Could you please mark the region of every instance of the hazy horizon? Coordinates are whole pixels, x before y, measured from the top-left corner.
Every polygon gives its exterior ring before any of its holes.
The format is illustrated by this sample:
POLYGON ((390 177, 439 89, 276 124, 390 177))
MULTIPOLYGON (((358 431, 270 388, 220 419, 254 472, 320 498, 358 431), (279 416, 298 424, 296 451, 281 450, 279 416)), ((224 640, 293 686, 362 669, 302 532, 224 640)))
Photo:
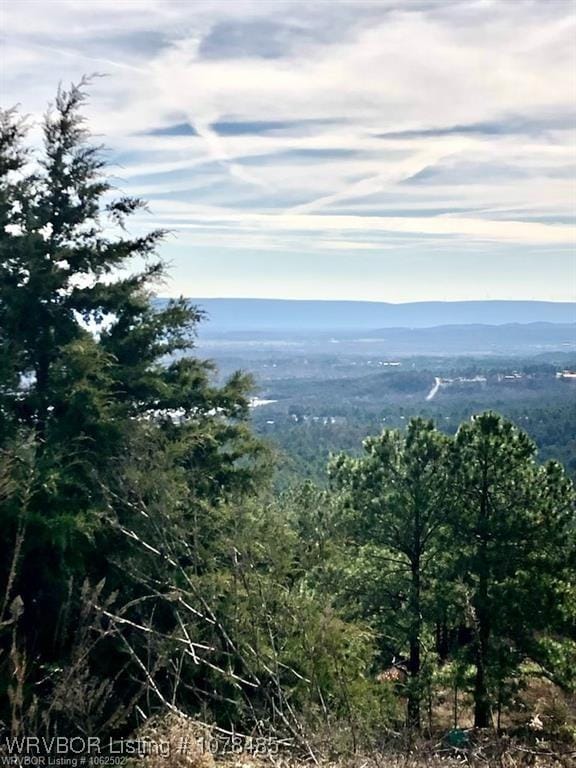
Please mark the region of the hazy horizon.
POLYGON ((278 296, 268 295, 264 296, 234 295, 226 295, 222 294, 197 296, 187 295, 180 291, 172 293, 157 292, 156 297, 161 300, 166 300, 183 296, 193 301, 211 300, 266 301, 299 302, 317 302, 385 304, 395 305, 437 303, 447 304, 466 303, 521 303, 544 304, 569 304, 576 307, 576 298, 562 299, 551 299, 525 298, 521 297, 510 299, 497 297, 485 299, 414 299, 407 301, 398 301, 374 299, 365 299, 353 297, 316 297, 304 298, 296 296, 278 296))

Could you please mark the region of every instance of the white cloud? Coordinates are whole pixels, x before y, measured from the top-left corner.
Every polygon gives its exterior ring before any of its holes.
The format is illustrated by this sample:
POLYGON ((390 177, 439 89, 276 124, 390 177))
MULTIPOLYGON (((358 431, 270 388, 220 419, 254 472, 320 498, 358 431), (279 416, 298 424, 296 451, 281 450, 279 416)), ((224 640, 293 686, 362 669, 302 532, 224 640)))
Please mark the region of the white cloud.
POLYGON ((159 219, 163 223, 173 223, 175 227, 208 227, 256 230, 262 229, 275 231, 280 238, 282 232, 314 232, 318 233, 351 232, 360 232, 368 234, 393 232, 418 235, 423 234, 457 236, 488 241, 574 245, 575 234, 573 226, 498 219, 473 218, 455 215, 421 217, 373 216, 295 213, 270 214, 236 213, 229 211, 211 212, 205 208, 196 212, 184 204, 179 206, 169 201, 157 201, 154 207, 156 211, 164 211, 167 219, 159 219))
MULTIPOLYGON (((2 7, 4 35, 2 89, 7 102, 21 102, 25 111, 39 117, 59 81, 77 80, 82 73, 105 70, 110 76, 95 81, 88 110, 93 131, 104 135, 119 163, 112 169, 122 189, 149 196, 158 223, 202 231, 201 247, 295 251, 379 251, 398 246, 398 238, 406 238, 426 256, 445 238, 456 239, 463 253, 483 243, 496 271, 503 255, 492 248, 518 243, 556 251, 564 260, 565 284, 545 289, 563 296, 574 273, 565 249, 575 242, 574 230, 563 221, 575 210, 576 194, 570 168, 576 167, 576 54, 573 44, 576 16, 572 2, 461 0, 424 2, 343 0, 331 4, 280 0, 198 0, 192 4, 174 0, 51 0, 5 0, 2 7), (150 130, 188 122, 197 136, 147 135, 150 130), (247 122, 244 131, 217 133, 214 122, 247 122)), ((528 280, 542 284, 541 270, 528 280)), ((434 255, 430 270, 443 269, 434 255)))

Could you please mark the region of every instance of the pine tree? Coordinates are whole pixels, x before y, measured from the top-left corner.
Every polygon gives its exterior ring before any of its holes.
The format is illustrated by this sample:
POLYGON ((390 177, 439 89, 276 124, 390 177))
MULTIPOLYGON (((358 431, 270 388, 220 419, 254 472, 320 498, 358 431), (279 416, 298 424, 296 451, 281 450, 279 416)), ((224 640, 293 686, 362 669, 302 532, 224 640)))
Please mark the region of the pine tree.
POLYGON ((484 413, 461 426, 455 439, 453 461, 455 501, 451 520, 458 573, 467 589, 475 626, 474 663, 476 668, 474 689, 475 727, 490 726, 494 704, 500 705, 504 686, 526 658, 541 659, 543 635, 560 629, 570 575, 569 570, 574 548, 574 496, 573 489, 561 466, 553 461, 543 466, 536 464, 536 447, 528 436, 508 421, 493 413, 484 413))
POLYGON ((447 516, 446 509, 448 501, 447 454, 448 439, 436 430, 431 422, 413 418, 404 433, 397 430, 385 430, 380 436, 368 438, 364 443, 365 456, 357 459, 340 455, 331 464, 331 476, 343 493, 343 500, 348 512, 345 527, 352 541, 361 546, 360 573, 360 599, 368 608, 367 613, 377 620, 383 633, 394 634, 395 652, 402 652, 406 643, 408 650, 407 665, 411 680, 408 690, 408 722, 413 727, 420 727, 422 655, 425 614, 430 611, 433 574, 441 543, 440 532, 447 516), (372 591, 368 591, 369 573, 374 575, 372 591))

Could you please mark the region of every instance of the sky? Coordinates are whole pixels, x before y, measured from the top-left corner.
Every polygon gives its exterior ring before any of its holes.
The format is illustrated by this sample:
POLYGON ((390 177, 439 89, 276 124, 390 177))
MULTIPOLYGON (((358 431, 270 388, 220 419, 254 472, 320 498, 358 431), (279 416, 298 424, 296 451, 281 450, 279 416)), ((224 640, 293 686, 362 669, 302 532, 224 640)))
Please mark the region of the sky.
POLYGON ((17 103, 37 121, 58 87, 92 72, 106 75, 93 80, 87 114, 91 130, 107 144, 113 182, 120 193, 139 195, 149 200, 149 212, 131 225, 134 232, 159 226, 172 231, 162 249, 172 274, 160 293, 198 297, 265 297, 394 301, 490 299, 575 300, 576 290, 576 0, 41 0, 3 0, 0 6, 0 75, 3 107, 17 103))

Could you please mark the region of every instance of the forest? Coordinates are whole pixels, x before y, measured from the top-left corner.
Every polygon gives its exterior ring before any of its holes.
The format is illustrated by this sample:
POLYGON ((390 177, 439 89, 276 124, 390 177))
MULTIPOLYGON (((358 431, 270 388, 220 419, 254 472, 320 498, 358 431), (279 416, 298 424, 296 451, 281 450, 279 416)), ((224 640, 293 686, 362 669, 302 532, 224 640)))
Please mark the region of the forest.
POLYGON ((266 405, 253 409, 252 424, 257 433, 272 444, 277 456, 275 483, 280 489, 304 478, 324 487, 328 482, 327 464, 330 454, 342 451, 360 453, 364 436, 379 432, 383 428, 403 428, 412 415, 432 419, 441 431, 454 435, 461 423, 486 410, 494 410, 522 427, 536 443, 539 460, 558 459, 573 480, 576 474, 576 386, 554 378, 558 366, 540 363, 541 373, 531 373, 535 361, 501 360, 496 365, 479 359, 471 370, 469 360, 438 361, 436 365, 442 371, 449 367, 454 382, 440 386, 437 395, 429 402, 426 397, 434 383, 434 366, 430 363, 405 359, 402 364, 414 369, 404 374, 385 372, 332 381, 326 376, 310 381, 289 377, 281 381, 259 380, 259 390, 266 405), (486 381, 472 381, 472 376, 486 381), (466 376, 468 381, 458 382, 466 376))
MULTIPOLYGON (((573 401, 559 382, 554 409, 540 419, 540 434, 529 434, 512 395, 501 410, 462 407, 447 430, 434 404, 411 409, 408 400, 399 419, 362 419, 342 438, 322 444, 318 426, 296 433, 311 401, 284 414, 285 451, 315 469, 284 472, 283 459, 262 424, 256 430, 250 407, 255 382, 248 373, 230 371, 224 379, 194 346, 202 312, 182 297, 159 305, 155 300, 168 268, 161 255, 166 232, 131 230, 131 217, 146 211, 146 201, 115 194, 102 148, 93 142, 83 116, 87 91, 85 82, 59 92, 43 123, 43 149, 35 151, 27 121, 14 109, 0 113, 0 754, 24 761, 28 736, 39 737, 47 752, 53 736, 143 745, 138 765, 208 766, 234 754, 276 765, 281 758, 313 764, 358 758, 358 765, 570 765, 575 750, 576 622, 576 513, 574 485, 573 401), (174 751, 167 757, 154 751, 166 738, 174 751), (539 455, 535 439, 549 446, 539 455)), ((386 380, 396 393, 425 392, 431 375, 408 371, 386 380)), ((125 765, 134 763, 131 751, 119 751, 125 765)), ((298 385, 297 399, 316 397, 298 385)))

